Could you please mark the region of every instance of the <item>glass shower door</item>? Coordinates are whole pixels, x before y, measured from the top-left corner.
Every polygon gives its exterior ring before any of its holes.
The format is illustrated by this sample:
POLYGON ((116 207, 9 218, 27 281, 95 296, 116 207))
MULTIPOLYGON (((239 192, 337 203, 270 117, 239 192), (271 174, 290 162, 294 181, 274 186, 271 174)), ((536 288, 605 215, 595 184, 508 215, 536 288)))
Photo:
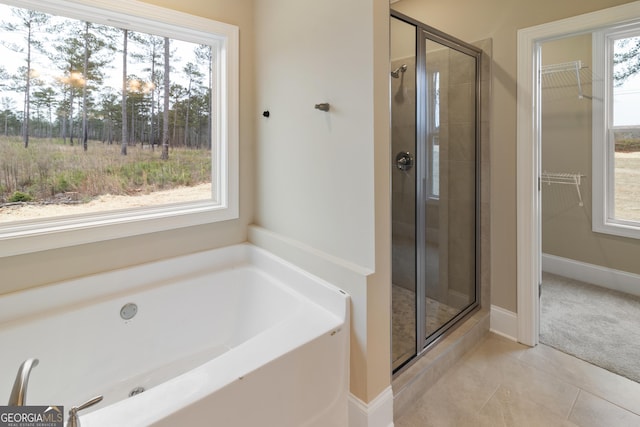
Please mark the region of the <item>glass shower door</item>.
POLYGON ((397 372, 427 350, 430 345, 479 305, 478 252, 479 185, 477 152, 479 127, 479 68, 480 50, 394 11, 391 20, 391 70, 392 172, 392 368, 397 372))
POLYGON ((416 213, 416 170, 415 166, 416 140, 416 27, 393 17, 390 28, 393 42, 391 50, 392 151, 394 164, 392 171, 392 284, 392 364, 394 371, 417 354, 416 339, 416 213))
POLYGON ((426 346, 437 338, 439 334, 477 302, 476 275, 476 219, 477 175, 476 142, 478 53, 474 50, 470 51, 436 34, 424 30, 420 48, 424 53, 425 60, 420 63, 423 87, 418 105, 418 127, 419 143, 417 171, 419 178, 417 191, 418 259, 417 264, 418 298, 424 298, 424 330, 418 329, 419 336, 424 337, 426 346))

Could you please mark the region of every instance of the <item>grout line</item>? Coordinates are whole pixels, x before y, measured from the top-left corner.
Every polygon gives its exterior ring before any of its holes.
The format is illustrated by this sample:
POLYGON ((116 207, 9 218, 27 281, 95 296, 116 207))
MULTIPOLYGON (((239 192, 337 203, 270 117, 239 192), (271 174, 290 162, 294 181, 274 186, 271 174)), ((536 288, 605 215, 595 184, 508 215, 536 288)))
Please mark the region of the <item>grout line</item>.
POLYGON ((591 392, 587 390, 580 390, 602 400, 625 411, 633 414, 639 417, 640 417, 640 411, 636 411, 629 408, 618 403, 611 401, 608 397, 604 396, 604 393, 600 393, 600 391, 596 392, 591 392))
POLYGON ((571 415, 573 412, 576 404, 580 395, 583 391, 581 388, 578 388, 578 392, 571 406, 566 418, 568 420, 570 419, 571 415))
POLYGON ((502 385, 503 386, 502 382, 499 382, 495 389, 490 395, 487 399, 481 406, 478 410, 477 413, 480 413, 488 404, 491 400, 496 394, 502 385))
MULTIPOLYGON (((550 375, 555 376, 558 380, 566 383, 579 389, 578 395, 574 404, 576 403, 580 393, 584 392, 592 395, 635 415, 640 416, 640 410, 634 410, 613 401, 607 395, 606 391, 599 387, 600 379, 595 384, 581 383, 578 378, 573 378, 572 375, 567 373, 568 368, 561 363, 557 368, 565 372, 558 372, 557 369, 547 369, 548 364, 553 364, 557 361, 543 355, 539 355, 544 361, 549 363, 543 363, 541 367, 534 363, 529 363, 523 359, 524 363, 533 368, 550 375), (585 384, 588 388, 585 389, 585 384), (589 389, 590 385, 593 388, 589 389)), ((576 360, 580 363, 588 365, 596 371, 603 371, 608 374, 622 379, 625 381, 634 382, 627 378, 611 372, 605 369, 551 347, 544 344, 539 344, 547 347, 565 356, 576 360)), ((573 405, 571 410, 573 412, 573 405)))

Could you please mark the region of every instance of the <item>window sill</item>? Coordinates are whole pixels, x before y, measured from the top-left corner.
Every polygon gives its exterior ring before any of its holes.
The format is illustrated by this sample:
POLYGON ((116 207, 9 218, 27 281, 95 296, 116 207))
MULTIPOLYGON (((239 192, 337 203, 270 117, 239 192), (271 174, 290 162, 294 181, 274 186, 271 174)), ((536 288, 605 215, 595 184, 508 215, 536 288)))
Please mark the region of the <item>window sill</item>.
POLYGON ((199 225, 238 218, 237 210, 208 201, 202 201, 141 209, 81 216, 55 218, 48 221, 26 221, 5 226, 0 226, 0 258, 5 257, 96 242, 199 225))
POLYGON ((640 239, 640 224, 636 225, 631 222, 627 223, 623 222, 606 222, 598 224, 595 220, 592 229, 593 232, 617 236, 629 238, 634 239, 640 239))

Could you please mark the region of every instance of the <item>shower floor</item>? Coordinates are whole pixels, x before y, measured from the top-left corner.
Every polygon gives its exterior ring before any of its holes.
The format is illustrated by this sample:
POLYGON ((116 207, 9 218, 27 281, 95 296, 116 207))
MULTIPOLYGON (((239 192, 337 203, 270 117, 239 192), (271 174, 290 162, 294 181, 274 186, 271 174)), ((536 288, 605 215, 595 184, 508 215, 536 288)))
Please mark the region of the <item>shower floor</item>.
MULTIPOLYGON (((415 306, 415 293, 412 291, 397 285, 392 285, 392 365, 394 370, 409 358, 415 354, 415 335, 416 331, 415 306)), ((426 300, 426 328, 427 334, 431 334, 448 321, 459 313, 459 310, 455 308, 427 297, 426 300)))

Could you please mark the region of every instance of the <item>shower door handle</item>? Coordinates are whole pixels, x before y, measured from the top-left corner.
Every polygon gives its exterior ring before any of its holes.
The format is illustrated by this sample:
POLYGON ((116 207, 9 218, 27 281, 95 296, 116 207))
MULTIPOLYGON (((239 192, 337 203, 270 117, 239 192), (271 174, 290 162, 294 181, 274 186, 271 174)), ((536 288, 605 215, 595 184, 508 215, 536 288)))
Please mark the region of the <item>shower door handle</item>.
POLYGON ((399 152, 396 156, 395 160, 397 168, 402 171, 407 171, 412 168, 414 163, 413 156, 408 152, 399 152))

